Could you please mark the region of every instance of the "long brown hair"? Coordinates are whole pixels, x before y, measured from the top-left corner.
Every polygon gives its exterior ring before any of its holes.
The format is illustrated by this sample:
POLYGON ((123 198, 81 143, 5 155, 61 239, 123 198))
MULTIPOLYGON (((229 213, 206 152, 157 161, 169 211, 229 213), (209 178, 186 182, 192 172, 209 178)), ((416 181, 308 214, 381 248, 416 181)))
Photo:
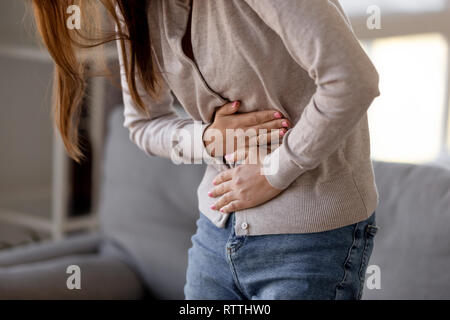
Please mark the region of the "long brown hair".
POLYGON ((147 12, 150 0, 32 0, 32 6, 38 32, 51 55, 55 63, 53 111, 54 122, 62 137, 66 150, 71 157, 78 161, 82 158, 82 149, 80 145, 78 134, 78 126, 82 99, 86 86, 86 79, 91 75, 87 67, 86 56, 79 53, 103 45, 115 40, 119 40, 121 52, 126 62, 124 66, 131 95, 137 106, 145 112, 145 107, 138 93, 136 79, 140 80, 146 92, 153 97, 157 96, 158 81, 151 56, 151 41, 148 27, 147 12), (77 5, 81 11, 81 29, 72 29, 67 27, 67 21, 69 17, 67 10, 71 5, 77 5), (101 17, 105 15, 112 20, 117 30, 108 32, 102 31, 101 17), (106 14, 102 14, 102 9, 106 9, 106 14))

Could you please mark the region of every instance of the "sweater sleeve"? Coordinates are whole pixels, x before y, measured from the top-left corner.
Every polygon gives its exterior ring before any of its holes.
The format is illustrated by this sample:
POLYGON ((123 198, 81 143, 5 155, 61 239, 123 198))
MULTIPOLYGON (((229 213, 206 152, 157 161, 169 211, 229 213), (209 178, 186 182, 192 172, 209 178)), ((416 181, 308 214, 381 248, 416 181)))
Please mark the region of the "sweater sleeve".
POLYGON ((297 178, 305 172, 314 169, 325 159, 332 154, 365 114, 375 97, 379 96, 378 81, 378 73, 360 45, 342 9, 337 1, 329 0, 285 0, 281 1, 265 0, 245 0, 264 22, 279 35, 293 59, 304 69, 315 82, 317 89, 302 113, 301 118, 285 136, 281 146, 265 158, 263 171, 271 185, 279 189, 285 189, 297 178))
POLYGON ((130 93, 124 66, 124 58, 120 49, 120 44, 118 43, 121 81, 124 106, 124 126, 128 128, 131 141, 133 142, 148 155, 169 158, 175 163, 202 163, 202 161, 212 164, 220 164, 222 159, 218 159, 211 157, 205 148, 203 141, 203 134, 208 125, 201 122, 180 117, 176 112, 174 108, 174 99, 167 83, 161 78, 160 88, 158 99, 153 98, 147 94, 138 78, 136 80, 137 90, 148 112, 147 113, 138 108, 132 98, 130 93))

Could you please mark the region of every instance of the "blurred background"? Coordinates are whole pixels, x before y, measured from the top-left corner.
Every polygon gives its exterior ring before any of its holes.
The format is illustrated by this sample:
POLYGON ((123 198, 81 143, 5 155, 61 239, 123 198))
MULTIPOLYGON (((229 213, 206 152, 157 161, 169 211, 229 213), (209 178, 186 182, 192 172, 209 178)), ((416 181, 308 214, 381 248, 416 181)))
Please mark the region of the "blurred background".
MULTIPOLYGON (((0 23, 0 97, 1 95, 0 138, 1 153, 0 168, 0 221, 6 222, 16 212, 23 213, 32 218, 47 214, 51 211, 53 136, 51 121, 49 114, 51 93, 52 65, 48 55, 39 49, 31 30, 30 16, 25 16, 25 1, 6 0, 0 3, 1 18, 0 23)), ((8 237, 17 238, 18 243, 40 237, 32 227, 26 240, 21 240, 18 233, 23 229, 11 228, 2 227, 0 246, 15 244, 14 240, 2 239, 8 237)), ((21 224, 14 220, 14 226, 21 224)))
POLYGON ((372 152, 375 159, 390 161, 421 163, 448 156, 449 140, 449 87, 448 82, 450 69, 449 62, 450 19, 448 13, 450 2, 446 0, 416 1, 396 0, 392 1, 386 0, 341 0, 342 4, 352 19, 355 30, 380 73, 381 78, 380 89, 382 94, 369 110, 372 142, 372 152), (382 30, 368 30, 366 21, 373 11, 366 12, 373 4, 380 8, 382 30))
POLYGON ((37 38, 32 17, 30 1, 5 0, 0 3, 0 94, 2 98, 2 114, 0 118, 0 145, 2 149, 0 167, 0 223, 7 223, 8 227, 0 231, 0 248, 44 238, 61 239, 65 233, 82 230, 91 230, 97 228, 98 224, 96 213, 97 185, 104 134, 104 122, 108 108, 112 103, 108 97, 117 102, 121 93, 115 87, 105 94, 105 88, 110 86, 110 81, 100 78, 90 80, 86 95, 79 132, 83 143, 87 159, 79 165, 66 157, 59 137, 54 134, 51 116, 51 108, 53 65, 51 58, 37 38))
MULTIPOLYGON (((0 250, 50 240, 58 242, 75 233, 96 233, 99 227, 101 206, 104 178, 104 158, 105 143, 108 139, 107 123, 111 113, 120 102, 120 91, 103 79, 94 79, 89 84, 80 132, 85 140, 87 160, 81 164, 76 164, 65 156, 60 140, 53 132, 50 114, 52 63, 49 56, 36 41, 31 21, 31 13, 27 13, 26 1, 14 0, 1 0, 0 5, 0 183, 0 250)), ((355 32, 380 73, 380 89, 382 94, 369 109, 373 161, 418 165, 434 163, 441 167, 450 167, 450 117, 449 82, 450 0, 339 0, 352 21, 355 32), (378 6, 381 14, 381 29, 369 30, 367 20, 374 13, 373 6, 378 6)), ((448 187, 439 194, 448 196, 448 187)))

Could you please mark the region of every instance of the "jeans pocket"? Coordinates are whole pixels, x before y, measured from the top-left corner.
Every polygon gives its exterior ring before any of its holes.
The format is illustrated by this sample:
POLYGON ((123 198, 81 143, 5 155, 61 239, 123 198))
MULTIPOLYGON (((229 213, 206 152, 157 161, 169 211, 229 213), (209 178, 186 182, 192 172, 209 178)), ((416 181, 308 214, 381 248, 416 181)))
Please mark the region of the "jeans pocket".
POLYGON ((360 289, 358 295, 358 300, 361 299, 365 283, 365 276, 368 265, 368 263, 372 253, 374 245, 374 238, 377 233, 379 228, 374 224, 370 224, 365 227, 364 233, 364 245, 359 273, 360 283, 360 289))

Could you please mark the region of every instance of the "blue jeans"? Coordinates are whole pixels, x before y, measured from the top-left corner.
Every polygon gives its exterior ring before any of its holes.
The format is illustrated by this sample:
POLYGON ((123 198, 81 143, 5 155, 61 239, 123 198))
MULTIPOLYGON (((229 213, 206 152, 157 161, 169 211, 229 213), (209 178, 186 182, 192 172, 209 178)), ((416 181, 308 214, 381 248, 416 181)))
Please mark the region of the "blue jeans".
POLYGON ((374 213, 369 219, 355 224, 324 232, 305 234, 286 234, 251 236, 236 236, 234 231, 235 217, 232 213, 225 228, 216 228, 203 213, 197 221, 197 232, 192 238, 193 245, 188 252, 188 266, 184 291, 186 300, 212 299, 216 300, 279 299, 289 300, 318 299, 360 299, 365 281, 365 272, 373 247, 373 240, 377 230, 374 213))

